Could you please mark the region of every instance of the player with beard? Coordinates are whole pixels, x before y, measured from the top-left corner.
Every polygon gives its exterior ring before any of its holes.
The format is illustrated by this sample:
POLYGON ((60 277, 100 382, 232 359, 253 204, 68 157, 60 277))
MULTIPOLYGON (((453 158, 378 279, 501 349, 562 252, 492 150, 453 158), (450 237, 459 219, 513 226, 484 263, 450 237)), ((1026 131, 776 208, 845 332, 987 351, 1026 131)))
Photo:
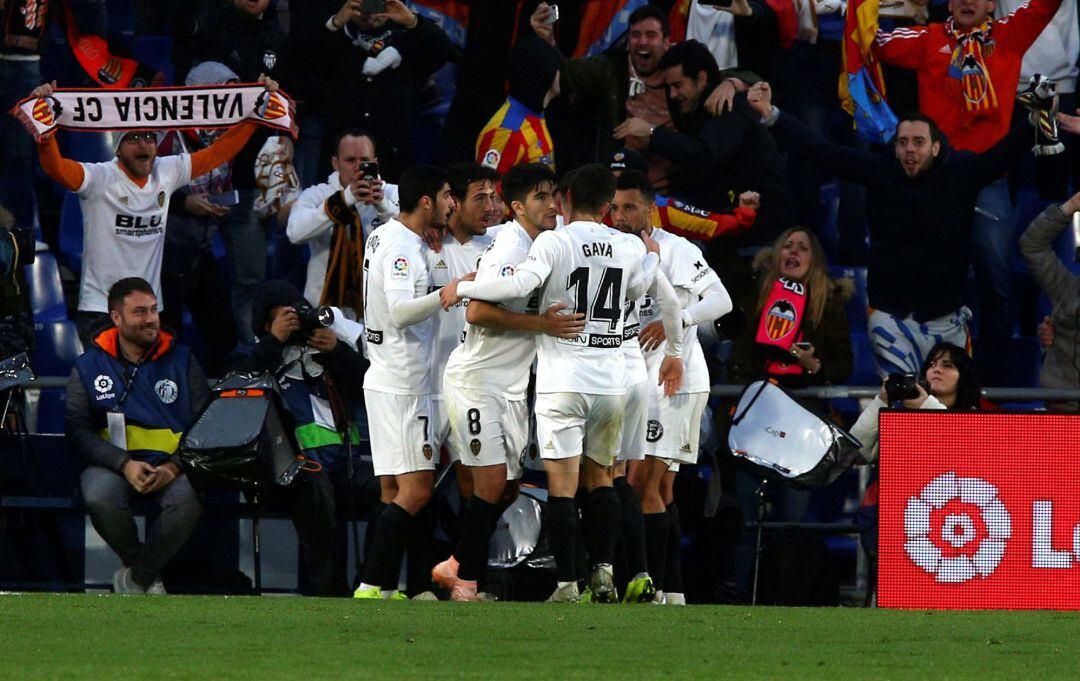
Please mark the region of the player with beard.
MULTIPOLYGON (((157 137, 154 131, 131 131, 118 134, 114 160, 100 163, 82 163, 63 158, 54 134, 37 144, 43 172, 65 189, 78 194, 83 216, 84 248, 77 318, 80 338, 88 346, 96 332, 110 323, 107 302, 108 282, 134 275, 147 280, 155 291, 160 291, 160 277, 164 247, 164 237, 171 196, 176 190, 233 158, 244 146, 258 127, 257 123, 246 121, 235 125, 209 146, 195 153, 157 158, 157 137)), ((54 83, 40 85, 30 93, 30 97, 51 97, 54 83)), ((262 76, 259 80, 271 92, 278 90, 277 82, 262 76)), ((165 301, 158 300, 163 309, 165 301)))
MULTIPOLYGON (((529 434, 527 391, 536 348, 535 335, 541 333, 568 339, 585 330, 584 314, 560 314, 567 304, 557 303, 538 316, 538 296, 532 295, 495 305, 481 300, 469 301, 463 343, 451 354, 446 370, 444 388, 450 415, 450 435, 448 447, 472 481, 472 494, 464 506, 459 543, 450 559, 434 567, 432 580, 450 591, 454 601, 478 601, 477 584, 486 562, 488 544, 499 512, 516 496, 529 434)), ((475 278, 480 283, 512 275, 525 260, 533 241, 542 233, 556 228, 555 174, 544 164, 523 164, 513 167, 502 180, 502 191, 516 218, 503 228, 480 260, 475 278)))
POLYGON ((402 557, 417 515, 430 501, 435 467, 433 381, 430 358, 440 304, 439 293, 434 290, 421 235, 428 229, 446 227, 455 208, 444 170, 418 164, 403 171, 399 184, 400 216, 385 223, 370 235, 365 245, 364 290, 365 348, 370 364, 363 384, 368 415, 374 472, 380 479, 383 503, 388 504, 377 521, 370 555, 354 597, 365 599, 404 597, 396 591, 402 557))
MULTIPOLYGON (((546 519, 556 560, 558 586, 550 601, 576 601, 579 597, 576 569, 577 508, 574 502, 584 455, 584 481, 588 494, 584 532, 592 569, 592 599, 600 603, 617 601, 611 568, 620 515, 618 498, 612 488, 612 467, 619 450, 625 383, 625 358, 621 347, 623 339, 623 312, 627 299, 636 300, 651 286, 657 267, 656 253, 646 254, 646 246, 655 251, 655 243, 621 235, 599 223, 614 193, 614 178, 607 168, 593 164, 576 169, 571 178, 567 206, 571 222, 560 229, 543 233, 535 240, 526 259, 511 276, 488 281, 452 283, 441 291, 444 308, 467 296, 496 302, 523 298, 542 286, 541 306, 572 303, 576 313, 585 313, 586 330, 568 339, 540 336, 537 340, 538 362, 536 393, 537 432, 548 480, 549 498, 546 519)), ((659 379, 670 391, 678 386, 683 376, 680 358, 670 356, 659 370, 659 379)), ((661 305, 674 343, 680 333, 677 306, 661 305)))
MULTIPOLYGON (((427 261, 434 288, 445 286, 453 278, 459 278, 476 271, 482 255, 489 246, 501 227, 489 226, 495 219, 494 199, 500 176, 495 170, 472 163, 462 163, 450 169, 450 187, 456 206, 438 251, 426 250, 427 261)), ((443 393, 443 374, 450 354, 462 341, 462 335, 466 325, 466 301, 462 301, 436 319, 436 330, 431 359, 436 419, 433 424, 435 440, 432 445, 438 452, 446 439, 449 429, 446 403, 443 393)), ((460 466, 458 452, 452 448, 448 451, 454 466, 463 500, 471 494, 471 482, 467 471, 460 466)))
MULTIPOLYGON (((678 517, 672 494, 674 476, 680 463, 696 464, 701 419, 711 387, 708 370, 696 331, 696 325, 715 320, 732 309, 731 299, 717 276, 705 262, 702 253, 687 240, 651 226, 651 214, 655 209, 654 190, 642 174, 628 170, 617 181, 612 220, 616 228, 629 233, 646 233, 660 245, 661 268, 674 287, 683 306, 682 323, 687 336, 681 353, 687 368, 687 380, 675 396, 665 396, 656 390, 652 391, 646 437, 637 445, 644 448, 644 459, 631 464, 631 480, 640 497, 644 523, 647 566, 657 591, 671 591, 669 602, 676 603, 682 598, 677 558, 679 547, 678 517), (665 583, 666 569, 670 561, 675 571, 665 583)), ((662 371, 661 358, 666 358, 665 327, 654 322, 655 304, 647 299, 641 303, 638 311, 642 328, 639 338, 650 376, 662 371)))

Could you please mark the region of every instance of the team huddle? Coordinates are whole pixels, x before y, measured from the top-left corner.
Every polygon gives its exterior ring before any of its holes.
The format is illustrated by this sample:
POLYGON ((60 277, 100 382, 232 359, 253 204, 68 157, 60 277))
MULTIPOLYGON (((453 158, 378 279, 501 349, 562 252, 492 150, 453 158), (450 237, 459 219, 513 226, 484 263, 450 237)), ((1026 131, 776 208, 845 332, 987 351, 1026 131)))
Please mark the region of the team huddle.
POLYGON ((365 346, 370 365, 364 384, 374 470, 380 478, 386 509, 377 521, 373 542, 355 598, 395 598, 406 539, 431 495, 440 451, 445 447, 467 498, 460 520, 459 542, 450 558, 434 567, 431 577, 458 601, 475 601, 496 520, 516 496, 530 442, 531 416, 535 415, 535 440, 548 480, 547 526, 559 580, 551 601, 617 602, 612 566, 620 536, 626 548, 629 580, 623 599, 629 602, 681 602, 681 579, 672 547, 672 482, 680 462, 696 463, 701 419, 711 384, 696 329, 732 310, 729 294, 694 244, 651 225, 656 198, 647 178, 630 170, 616 178, 606 166, 586 165, 566 175, 560 185, 547 166, 526 163, 512 168, 502 177, 477 166, 460 201, 493 201, 497 182, 512 219, 501 226, 469 225, 443 237, 438 249, 426 246, 424 236, 447 226, 455 206, 446 172, 426 165, 407 168, 398 184, 400 215, 375 229, 366 240, 363 267, 365 346))

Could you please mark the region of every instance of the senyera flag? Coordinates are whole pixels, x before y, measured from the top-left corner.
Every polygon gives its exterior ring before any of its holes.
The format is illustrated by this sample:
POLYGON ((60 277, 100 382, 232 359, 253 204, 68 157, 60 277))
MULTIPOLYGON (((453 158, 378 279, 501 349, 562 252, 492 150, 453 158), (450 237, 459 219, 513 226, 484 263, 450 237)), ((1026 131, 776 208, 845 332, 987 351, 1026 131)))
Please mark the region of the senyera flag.
POLYGON ((50 97, 29 97, 19 102, 11 111, 39 141, 58 128, 87 131, 183 129, 206 129, 228 127, 245 120, 249 120, 296 135, 298 131, 293 101, 282 91, 270 92, 260 83, 216 86, 156 88, 117 90, 85 89, 63 89, 54 91, 50 97))
POLYGON ((1080 414, 918 411, 882 411, 880 418, 880 474, 878 604, 883 607, 927 609, 1080 609, 1080 434, 1080 414))
POLYGON ((843 69, 839 77, 839 94, 843 109, 853 117, 853 124, 860 137, 872 143, 882 144, 888 142, 895 132, 898 121, 885 99, 886 94, 881 66, 872 55, 872 46, 878 26, 879 0, 850 0, 847 6, 842 49, 843 69))

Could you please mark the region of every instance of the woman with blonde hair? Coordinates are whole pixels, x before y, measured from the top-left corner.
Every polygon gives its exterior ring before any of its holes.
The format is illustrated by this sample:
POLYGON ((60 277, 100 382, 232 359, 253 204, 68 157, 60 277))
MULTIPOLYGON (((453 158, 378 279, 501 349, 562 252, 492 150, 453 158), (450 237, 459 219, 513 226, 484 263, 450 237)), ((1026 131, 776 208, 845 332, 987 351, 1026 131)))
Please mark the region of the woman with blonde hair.
POLYGON ((841 383, 850 376, 853 366, 850 330, 845 304, 855 292, 849 280, 830 281, 825 253, 816 237, 805 228, 793 227, 782 233, 772 248, 762 251, 754 261, 757 273, 756 300, 744 302, 743 309, 748 310, 748 320, 743 334, 735 340, 729 363, 729 383, 747 383, 764 378, 775 378, 781 386, 794 389, 808 386, 841 383))

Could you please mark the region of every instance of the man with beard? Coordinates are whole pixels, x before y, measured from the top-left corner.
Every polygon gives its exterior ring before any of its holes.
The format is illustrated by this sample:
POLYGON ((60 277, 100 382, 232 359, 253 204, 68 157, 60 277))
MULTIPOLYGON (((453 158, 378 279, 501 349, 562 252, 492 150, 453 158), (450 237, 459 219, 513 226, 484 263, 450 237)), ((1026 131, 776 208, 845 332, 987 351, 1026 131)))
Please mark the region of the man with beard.
POLYGON ((883 377, 892 372, 920 372, 927 351, 940 340, 968 348, 970 311, 964 305, 971 254, 970 244, 973 216, 979 192, 1002 173, 1030 145, 1031 131, 1025 122, 1019 120, 1006 137, 981 154, 953 150, 933 120, 921 112, 900 116, 892 154, 877 153, 839 146, 818 137, 802 123, 772 106, 770 85, 762 81, 751 88, 748 100, 777 138, 837 177, 867 185, 867 219, 870 241, 867 278, 870 313, 868 323, 879 374, 883 377))
POLYGON ((363 300, 367 357, 371 364, 364 378, 364 394, 368 415, 374 473, 380 477, 384 510, 378 518, 371 550, 360 584, 353 595, 358 599, 402 598, 397 589, 401 561, 418 514, 425 508, 432 494, 435 462, 434 413, 431 350, 437 325, 434 316, 440 312, 440 294, 433 287, 422 235, 428 229, 446 227, 456 207, 444 171, 434 167, 416 164, 403 172, 399 184, 400 215, 375 230, 365 244, 363 300))
MULTIPOLYGON (((624 120, 635 117, 646 121, 652 126, 673 127, 667 99, 663 74, 659 67, 660 60, 670 47, 668 19, 662 10, 653 5, 643 5, 630 14, 626 41, 600 55, 577 59, 564 59, 559 67, 561 91, 575 98, 577 105, 600 123, 595 142, 587 146, 595 152, 590 160, 604 159, 620 146, 612 140, 611 132, 624 120)), ((530 24, 537 35, 554 45, 553 24, 547 23, 553 9, 546 3, 541 3, 530 18, 530 24)), ((666 190, 668 175, 673 171, 669 159, 647 152, 650 180, 661 190, 666 190)), ((723 81, 730 81, 741 90, 758 79, 752 74, 735 70, 723 71, 723 81)))
MULTIPOLYGON (((54 134, 38 143, 40 163, 45 174, 64 188, 79 195, 83 216, 84 246, 78 311, 75 319, 83 345, 89 345, 97 332, 111 320, 106 301, 107 282, 119 277, 136 276, 146 279, 154 290, 159 290, 165 231, 171 196, 176 190, 233 158, 244 146, 258 127, 255 122, 245 121, 235 125, 209 146, 194 153, 157 158, 157 135, 152 131, 130 131, 116 135, 115 160, 99 163, 80 163, 62 157, 54 134)), ((40 85, 30 93, 30 98, 51 97, 54 83, 40 85)), ((275 81, 260 76, 270 93, 279 89, 275 81)))
POLYGON ((166 594, 159 573, 189 538, 202 509, 194 490, 172 457, 179 446, 180 438, 210 397, 206 378, 187 348, 176 345, 173 334, 160 328, 156 295, 147 280, 131 276, 114 283, 108 291, 108 310, 114 326, 97 334, 88 350, 77 359, 66 390, 65 435, 87 465, 80 477, 80 486, 94 527, 124 563, 113 576, 113 591, 123 594, 166 594), (146 541, 141 543, 129 503, 132 491, 155 500, 162 512, 147 529, 146 541))

